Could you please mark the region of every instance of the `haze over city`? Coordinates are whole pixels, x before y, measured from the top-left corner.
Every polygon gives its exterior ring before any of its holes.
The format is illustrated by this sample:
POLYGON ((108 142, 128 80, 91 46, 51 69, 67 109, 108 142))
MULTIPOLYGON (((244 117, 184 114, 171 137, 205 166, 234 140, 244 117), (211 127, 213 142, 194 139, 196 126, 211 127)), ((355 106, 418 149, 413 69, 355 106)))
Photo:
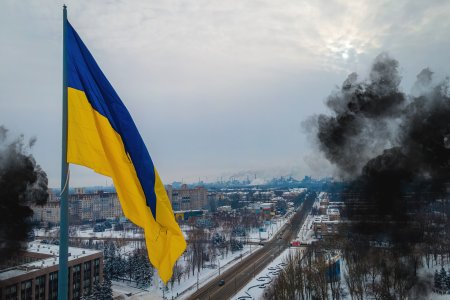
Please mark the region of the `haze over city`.
MULTIPOLYGON (((300 178, 307 174, 320 177, 334 174, 333 168, 317 152, 313 143, 309 141, 302 124, 309 116, 327 111, 324 103, 329 94, 354 70, 364 79, 373 60, 379 53, 386 52, 400 61, 401 89, 408 93, 421 69, 429 66, 439 80, 446 76, 450 65, 448 58, 450 19, 448 15, 450 4, 445 1, 385 1, 381 2, 341 1, 237 1, 169 1, 159 2, 99 1, 91 2, 67 1, 70 19, 129 110, 164 181, 214 181, 221 177, 244 173, 257 174, 258 179, 288 174, 300 178)), ((62 1, 7 1, 0 3, 0 35, 5 42, 0 49, 1 124, 10 130, 10 137, 24 134, 26 138, 37 137, 37 142, 31 151, 48 175, 51 187, 58 187, 60 179, 62 32, 61 11, 62 1)), ((112 184, 86 168, 72 167, 71 185, 78 186, 112 184)))

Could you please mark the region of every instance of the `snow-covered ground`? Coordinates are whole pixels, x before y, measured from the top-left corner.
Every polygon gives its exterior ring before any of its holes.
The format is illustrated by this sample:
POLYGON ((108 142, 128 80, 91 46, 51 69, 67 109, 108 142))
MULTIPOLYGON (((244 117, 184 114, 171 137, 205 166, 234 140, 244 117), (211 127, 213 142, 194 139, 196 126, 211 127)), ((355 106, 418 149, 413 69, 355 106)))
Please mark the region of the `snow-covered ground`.
MULTIPOLYGON (((262 299, 263 297, 265 288, 274 280, 284 266, 283 262, 289 253, 295 251, 304 251, 305 247, 300 247, 296 248, 291 248, 287 249, 279 256, 267 267, 242 289, 231 298, 237 300, 250 299, 262 299)), ((304 223, 298 233, 296 239, 303 244, 309 244, 317 240, 314 236, 313 226, 314 216, 308 215, 304 223)), ((424 282, 428 282, 429 289, 433 288, 434 276, 435 270, 439 272, 442 266, 439 264, 433 265, 427 268, 424 260, 422 267, 418 269, 418 275, 424 282)), ((450 294, 442 295, 429 290, 425 300, 450 300, 450 294)), ((348 292, 348 288, 342 273, 340 279, 345 296, 341 299, 351 299, 351 298, 348 292)), ((341 272, 345 272, 346 268, 345 260, 341 259, 341 272)), ((318 200, 326 196, 326 193, 321 193, 316 201, 315 205, 318 206, 318 200)), ((450 264, 446 263, 443 269, 450 271, 450 264)))
MULTIPOLYGON (((133 230, 115 231, 111 229, 107 229, 103 232, 93 232, 92 228, 83 229, 79 226, 71 226, 70 237, 91 238, 144 238, 142 230, 133 230)), ((242 238, 251 242, 258 242, 261 240, 270 240, 293 215, 293 213, 289 213, 284 216, 279 217, 275 217, 270 221, 265 222, 262 227, 263 231, 260 231, 259 228, 253 228, 249 231, 249 236, 242 238)), ((35 229, 35 236, 55 238, 59 235, 59 227, 55 227, 50 230, 42 229, 35 229)), ((190 226, 181 226, 183 233, 187 236, 186 232, 190 230, 190 226)))
POLYGON ((149 289, 137 289, 134 283, 120 282, 113 281, 113 289, 117 295, 122 295, 120 299, 162 299, 163 295, 167 299, 176 299, 174 298, 184 299, 197 290, 197 283, 199 288, 219 275, 219 264, 220 266, 220 274, 242 260, 245 257, 254 251, 259 248, 259 246, 251 245, 245 245, 243 250, 228 254, 228 256, 220 257, 216 266, 202 269, 199 273, 195 272, 195 275, 188 278, 184 278, 180 281, 180 285, 176 280, 172 289, 170 282, 167 286, 168 289, 163 290, 163 283, 154 275, 155 280, 149 289))
MULTIPOLYGON (((434 264, 431 261, 430 268, 426 267, 425 260, 422 261, 423 266, 418 269, 418 276, 423 283, 423 289, 425 289, 424 293, 429 293, 425 298, 421 298, 419 299, 434 300, 450 300, 450 295, 443 295, 433 292, 432 290, 434 283, 434 274, 435 270, 440 271, 442 264, 434 264)), ((341 282, 341 286, 343 290, 346 295, 342 299, 344 300, 351 299, 349 293, 347 284, 343 275, 346 271, 347 268, 345 259, 341 259, 341 278, 340 276, 341 282)), ((450 270, 450 264, 448 263, 444 265, 445 270, 450 270)))
MULTIPOLYGON (((422 263, 423 265, 422 267, 418 269, 418 276, 424 281, 428 281, 430 285, 434 285, 434 276, 436 269, 439 273, 443 266, 446 271, 450 270, 450 265, 448 262, 443 265, 439 263, 437 263, 432 260, 430 261, 430 265, 429 269, 426 265, 425 258, 422 263)), ((437 293, 431 291, 427 298, 427 300, 444 300, 444 299, 448 300, 450 299, 450 295, 441 295, 437 293)))
POLYGON ((286 257, 290 254, 292 254, 296 251, 303 251, 302 248, 288 248, 277 257, 262 271, 258 274, 243 288, 232 297, 232 299, 242 300, 245 299, 262 299, 264 293, 264 289, 268 286, 279 273, 285 265, 284 261, 286 257))
POLYGON ((313 224, 314 216, 313 216, 309 214, 306 219, 301 228, 297 234, 296 240, 300 241, 303 244, 309 244, 312 242, 318 240, 314 237, 313 224))
MULTIPOLYGON (((256 299, 263 299, 264 291, 278 275, 280 271, 285 266, 284 261, 287 256, 294 253, 294 251, 305 251, 305 247, 301 247, 297 248, 288 248, 279 256, 272 261, 265 269, 252 279, 248 284, 232 297, 233 300, 256 299)), ((419 277, 433 285, 434 271, 436 270, 440 271, 442 265, 438 264, 429 268, 425 267, 420 268, 418 272, 419 277)), ((428 296, 424 299, 429 300, 450 300, 450 295, 441 295, 430 290, 428 296)), ((345 281, 344 276, 341 276, 341 286, 343 289, 345 296, 341 299, 346 300, 351 298, 348 292, 348 288, 345 281)), ((345 272, 345 261, 341 260, 341 272, 345 272)), ((450 269, 450 265, 448 263, 443 267, 447 270, 450 269)))
POLYGON ((107 229, 106 228, 104 232, 93 232, 91 228, 86 230, 77 230, 73 236, 76 237, 87 237, 108 238, 143 238, 143 232, 139 231, 132 230, 120 231, 115 231, 111 229, 107 229))
POLYGON ((294 215, 291 211, 284 216, 279 217, 275 217, 270 221, 265 222, 262 227, 263 231, 258 228, 253 228, 248 232, 248 236, 244 238, 240 238, 244 241, 253 242, 268 241, 272 239, 291 218, 294 215))
MULTIPOLYGON (((107 229, 103 232, 93 232, 92 228, 86 229, 82 229, 78 226, 71 226, 70 237, 93 238, 143 238, 143 233, 139 230, 133 230, 115 231, 111 229, 107 229)), ((35 229, 35 235, 38 236, 55 237, 59 235, 59 227, 55 227, 50 230, 40 229, 35 229)))
MULTIPOLYGON (((118 299, 162 299, 163 295, 167 299, 185 299, 199 288, 219 275, 219 264, 221 273, 239 262, 245 257, 259 248, 259 245, 251 244, 244 244, 244 248, 240 251, 232 252, 230 251, 227 256, 221 256, 215 261, 215 265, 202 269, 199 273, 195 272, 195 276, 183 277, 179 285, 176 280, 173 286, 169 283, 164 291, 162 283, 155 274, 155 279, 150 288, 146 289, 135 288, 135 283, 131 282, 113 281, 113 286, 114 296, 118 299)), ((290 212, 283 216, 274 218, 270 221, 265 222, 263 226, 263 232, 258 228, 254 228, 249 231, 248 236, 241 240, 255 243, 270 240, 278 233, 294 214, 290 212)), ((142 232, 134 230, 114 231, 111 229, 107 229, 103 232, 95 232, 91 229, 82 229, 78 226, 71 230, 71 236, 75 237, 90 238, 143 238, 142 232)), ((55 227, 50 230, 40 229, 35 230, 36 236, 44 236, 50 239, 55 238, 59 235, 59 227, 55 227)), ((129 242, 120 249, 120 253, 132 252, 136 247, 133 242, 129 242)), ((182 227, 184 233, 189 230, 188 226, 182 227)), ((274 260, 281 262, 283 255, 274 260)), ((184 264, 183 258, 181 258, 180 263, 184 264)))
MULTIPOLYGON (((198 289, 219 275, 219 264, 220 266, 220 274, 229 268, 238 263, 245 257, 261 247, 249 244, 244 246, 243 250, 234 252, 234 253, 229 252, 228 256, 220 257, 213 268, 205 268, 200 271, 197 278, 197 272, 188 278, 184 278, 180 281, 180 285, 176 280, 172 289, 170 283, 166 286, 168 287, 163 294, 162 284, 159 280, 154 281, 150 289, 136 291, 132 282, 129 290, 126 290, 126 283, 120 283, 116 288, 116 283, 113 284, 113 290, 121 291, 125 298, 125 294, 131 294, 130 298, 126 297, 126 299, 162 299, 163 295, 167 299, 186 299, 197 290, 197 280, 198 282, 198 289)), ((290 213, 285 216, 273 219, 270 223, 265 224, 265 231, 261 232, 257 229, 252 229, 246 239, 251 242, 260 242, 260 237, 264 240, 271 240, 277 233, 290 219, 294 213, 290 213)), ((281 262, 281 258, 275 258, 275 260, 281 262)), ((183 257, 180 262, 182 263, 183 257)))

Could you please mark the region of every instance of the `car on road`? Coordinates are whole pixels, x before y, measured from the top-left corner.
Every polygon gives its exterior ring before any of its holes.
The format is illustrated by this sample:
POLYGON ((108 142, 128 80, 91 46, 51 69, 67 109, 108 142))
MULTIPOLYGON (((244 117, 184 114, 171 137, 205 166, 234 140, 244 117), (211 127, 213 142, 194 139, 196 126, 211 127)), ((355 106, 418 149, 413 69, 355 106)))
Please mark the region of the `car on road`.
POLYGON ((224 280, 220 280, 218 284, 219 286, 223 286, 225 283, 225 281, 224 280))

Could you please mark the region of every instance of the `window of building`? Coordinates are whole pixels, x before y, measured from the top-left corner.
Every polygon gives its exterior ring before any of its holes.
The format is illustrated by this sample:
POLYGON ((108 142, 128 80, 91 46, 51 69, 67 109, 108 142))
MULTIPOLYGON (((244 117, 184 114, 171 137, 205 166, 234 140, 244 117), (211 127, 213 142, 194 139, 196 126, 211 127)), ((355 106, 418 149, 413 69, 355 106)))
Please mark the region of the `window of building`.
POLYGON ((28 281, 21 282, 21 300, 31 300, 32 298, 32 280, 26 280, 28 281))
POLYGON ((99 282, 100 280, 100 258, 99 260, 98 258, 94 260, 94 280, 92 281, 96 282, 99 282))
POLYGON ((90 261, 83 263, 83 273, 84 271, 83 278, 83 294, 89 294, 91 291, 91 283, 92 285, 91 278, 91 261, 90 261))
POLYGON ((49 274, 49 287, 48 300, 57 300, 58 296, 58 271, 54 272, 49 274))
MULTIPOLYGON (((68 277, 67 281, 68 285, 67 290, 69 295, 70 295, 71 285, 71 281, 72 267, 68 267, 68 277)), ((69 256, 71 255, 69 252, 69 256)))
POLYGON ((76 264, 73 268, 73 284, 72 282, 73 287, 72 291, 73 299, 79 299, 81 296, 81 264, 77 265, 76 264))
POLYGON ((35 300, 44 300, 45 298, 45 275, 38 277, 35 280, 35 300))
POLYGON ((17 284, 13 285, 6 287, 5 292, 5 299, 8 300, 17 300, 18 298, 18 291, 17 284))

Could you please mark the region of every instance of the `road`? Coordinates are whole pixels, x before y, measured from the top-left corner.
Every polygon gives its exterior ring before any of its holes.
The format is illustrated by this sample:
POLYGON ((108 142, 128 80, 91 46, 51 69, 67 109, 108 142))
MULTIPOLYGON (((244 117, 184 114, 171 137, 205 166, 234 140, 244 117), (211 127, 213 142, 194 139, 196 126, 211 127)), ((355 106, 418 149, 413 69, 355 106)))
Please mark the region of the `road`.
POLYGON ((267 242, 264 246, 229 269, 219 276, 209 282, 187 299, 197 300, 209 299, 213 300, 216 299, 221 300, 230 298, 246 285, 249 281, 266 267, 273 259, 279 255, 290 245, 290 241, 294 238, 301 227, 314 202, 314 197, 308 197, 300 208, 292 218, 289 224, 286 224, 272 240, 267 242), (219 280, 224 280, 225 284, 219 287, 219 280))

